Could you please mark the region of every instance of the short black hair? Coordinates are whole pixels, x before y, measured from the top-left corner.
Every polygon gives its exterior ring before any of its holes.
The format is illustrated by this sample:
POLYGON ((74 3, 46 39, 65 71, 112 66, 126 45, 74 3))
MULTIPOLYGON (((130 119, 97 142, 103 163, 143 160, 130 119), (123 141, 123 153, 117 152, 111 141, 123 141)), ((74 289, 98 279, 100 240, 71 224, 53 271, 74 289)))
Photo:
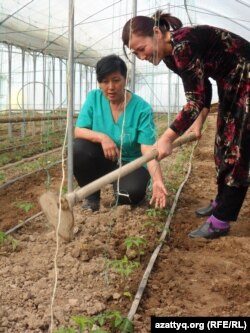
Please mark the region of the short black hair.
POLYGON ((118 56, 114 54, 103 57, 99 60, 96 65, 96 70, 97 80, 99 83, 108 75, 118 71, 126 80, 127 72, 127 67, 125 61, 118 56))

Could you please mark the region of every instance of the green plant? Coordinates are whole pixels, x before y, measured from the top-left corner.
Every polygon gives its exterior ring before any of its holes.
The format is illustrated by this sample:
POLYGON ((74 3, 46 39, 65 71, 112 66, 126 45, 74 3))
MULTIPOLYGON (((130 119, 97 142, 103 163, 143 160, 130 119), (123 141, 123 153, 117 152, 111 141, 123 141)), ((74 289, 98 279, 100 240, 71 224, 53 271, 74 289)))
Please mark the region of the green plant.
POLYGON ((104 321, 108 323, 111 328, 111 332, 121 332, 132 333, 133 331, 133 326, 131 321, 127 318, 122 316, 122 315, 119 311, 113 310, 109 310, 104 313, 104 321))
POLYGON ((0 159, 0 165, 4 165, 8 163, 9 163, 9 159, 7 155, 8 154, 1 154, 0 159))
POLYGON ((4 181, 6 177, 4 173, 0 172, 0 181, 4 181))
POLYGON ((0 231, 0 245, 3 245, 7 238, 7 236, 4 232, 0 231))
POLYGON ((79 332, 81 333, 85 332, 94 333, 113 333, 120 332, 129 333, 133 333, 133 325, 131 321, 122 315, 119 311, 113 310, 107 310, 107 311, 91 318, 86 316, 74 316, 71 318, 78 327, 77 331, 73 328, 63 328, 56 331, 53 333, 75 333, 79 332), (104 325, 104 329, 102 328, 104 325))
POLYGON ((7 244, 6 243, 11 245, 12 251, 15 251, 17 247, 18 243, 18 241, 12 237, 8 235, 7 236, 5 232, 0 231, 0 246, 5 245, 3 244, 7 244))
POLYGON ((157 229, 157 231, 161 232, 163 228, 164 222, 169 213, 169 208, 167 207, 163 209, 159 209, 151 208, 146 210, 146 215, 150 218, 144 222, 143 227, 153 228, 157 229))
POLYGON ((20 202, 15 202, 14 204, 17 208, 21 209, 27 213, 28 212, 34 207, 34 204, 30 203, 31 202, 18 201, 20 202))
POLYGON ((95 322, 94 318, 92 318, 85 316, 73 316, 72 319, 78 326, 79 327, 79 331, 82 332, 87 329, 92 331, 93 325, 94 327, 95 322))
POLYGON ((162 232, 164 226, 164 222, 163 221, 155 220, 149 220, 143 223, 143 225, 144 228, 155 228, 158 232, 162 232))
POLYGON ((145 248, 147 243, 146 240, 141 237, 135 236, 130 237, 126 238, 124 242, 127 250, 132 249, 133 249, 137 252, 138 258, 140 261, 140 256, 144 254, 144 248, 145 248))
POLYGON ((168 214, 168 210, 164 209, 161 209, 151 208, 146 210, 146 214, 150 217, 166 217, 168 214))
POLYGON ((9 241, 11 242, 12 250, 15 251, 17 247, 18 243, 18 241, 12 237, 8 237, 9 241))
POLYGON ((68 190, 67 185, 63 185, 62 190, 62 194, 65 194, 63 195, 67 194, 68 190))
POLYGON ((132 300, 132 294, 128 291, 124 291, 123 294, 123 296, 127 297, 131 302, 132 300))
POLYGON ((44 151, 45 151, 49 150, 53 148, 53 142, 50 140, 46 141, 45 144, 44 151))
POLYGON ((121 275, 123 279, 128 277, 132 272, 140 266, 140 263, 135 261, 130 261, 127 256, 125 256, 121 259, 111 260, 108 261, 108 267, 110 267, 116 272, 121 275))
POLYGON ((14 159, 15 161, 19 161, 23 159, 24 156, 20 153, 15 152, 14 155, 14 159))

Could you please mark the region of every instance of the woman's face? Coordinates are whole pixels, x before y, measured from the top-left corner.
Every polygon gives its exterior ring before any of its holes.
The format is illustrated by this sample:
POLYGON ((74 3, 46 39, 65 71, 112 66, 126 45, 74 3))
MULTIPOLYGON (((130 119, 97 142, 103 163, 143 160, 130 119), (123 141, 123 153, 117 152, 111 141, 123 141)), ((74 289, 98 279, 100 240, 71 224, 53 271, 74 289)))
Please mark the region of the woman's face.
POLYGON ((118 71, 107 75, 99 84, 99 86, 106 98, 111 102, 121 102, 122 99, 123 101, 124 95, 124 91, 126 83, 126 81, 119 71, 118 71))
POLYGON ((158 65, 160 62, 164 57, 164 48, 162 35, 160 31, 156 32, 153 37, 147 37, 134 34, 132 34, 130 40, 129 47, 135 55, 135 56, 141 60, 146 60, 153 64, 154 65, 158 65))

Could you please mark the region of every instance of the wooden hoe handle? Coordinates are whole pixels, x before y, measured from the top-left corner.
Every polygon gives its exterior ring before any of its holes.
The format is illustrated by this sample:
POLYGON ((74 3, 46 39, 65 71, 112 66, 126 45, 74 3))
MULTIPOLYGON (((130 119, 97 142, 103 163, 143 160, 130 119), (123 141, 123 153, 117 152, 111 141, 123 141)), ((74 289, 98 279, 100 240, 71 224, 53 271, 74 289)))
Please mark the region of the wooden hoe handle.
MULTIPOLYGON (((109 173, 85 186, 70 193, 66 194, 66 198, 69 203, 71 207, 85 198, 94 193, 106 185, 115 182, 119 177, 123 177, 132 172, 151 160, 157 157, 158 151, 155 149, 150 152, 151 153, 146 154, 135 160, 119 168, 114 171, 109 173)), ((180 137, 173 142, 173 148, 178 147, 186 143, 196 140, 196 137, 194 133, 190 133, 190 134, 180 137)))

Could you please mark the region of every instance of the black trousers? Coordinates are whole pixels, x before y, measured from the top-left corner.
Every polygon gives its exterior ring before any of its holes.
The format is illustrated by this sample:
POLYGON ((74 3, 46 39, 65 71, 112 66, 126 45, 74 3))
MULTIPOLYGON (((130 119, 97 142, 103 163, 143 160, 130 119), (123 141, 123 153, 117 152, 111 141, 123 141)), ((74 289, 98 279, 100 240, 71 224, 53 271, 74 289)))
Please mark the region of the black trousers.
POLYGON ((248 187, 249 186, 239 187, 229 186, 225 184, 219 184, 218 187, 218 193, 216 199, 217 205, 213 211, 213 215, 217 218, 221 220, 230 222, 231 221, 236 221, 239 213, 242 206, 247 193, 248 187))
MULTIPOLYGON (((99 143, 94 143, 84 139, 75 139, 73 145, 73 169, 74 175, 80 187, 84 186, 108 173, 113 171, 119 167, 117 163, 105 158, 102 147, 99 143)), ((117 181, 113 183, 114 192, 117 194, 117 203, 122 204, 138 204, 145 196, 148 184, 150 179, 150 175, 147 169, 141 166, 140 168, 123 177, 119 181, 119 188, 117 192, 117 181), (119 194, 126 194, 124 196, 119 194)), ((92 197, 100 198, 100 191, 99 191, 90 196, 92 197)))

